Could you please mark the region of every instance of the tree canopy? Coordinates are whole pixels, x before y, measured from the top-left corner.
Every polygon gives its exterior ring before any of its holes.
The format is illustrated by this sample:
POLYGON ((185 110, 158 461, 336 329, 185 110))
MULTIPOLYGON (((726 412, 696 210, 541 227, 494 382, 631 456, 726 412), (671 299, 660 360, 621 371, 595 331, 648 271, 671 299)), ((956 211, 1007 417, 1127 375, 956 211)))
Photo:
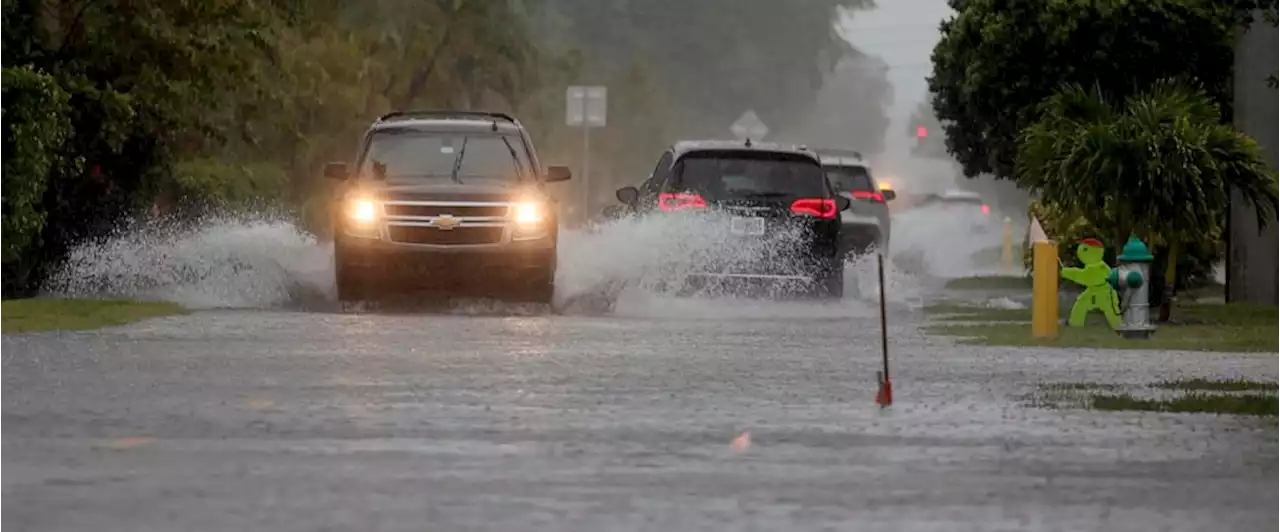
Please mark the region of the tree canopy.
POLYGON ((961 163, 968 177, 990 172, 1000 179, 1014 179, 1019 132, 1036 120, 1040 103, 1066 82, 1099 87, 1104 92, 1123 99, 1166 77, 1181 76, 1197 80, 1227 118, 1229 113, 1233 43, 1241 6, 1209 0, 1100 0, 1086 3, 1068 0, 950 0, 957 14, 941 24, 942 37, 932 53, 933 71, 928 81, 936 114, 944 125, 948 150, 961 163))

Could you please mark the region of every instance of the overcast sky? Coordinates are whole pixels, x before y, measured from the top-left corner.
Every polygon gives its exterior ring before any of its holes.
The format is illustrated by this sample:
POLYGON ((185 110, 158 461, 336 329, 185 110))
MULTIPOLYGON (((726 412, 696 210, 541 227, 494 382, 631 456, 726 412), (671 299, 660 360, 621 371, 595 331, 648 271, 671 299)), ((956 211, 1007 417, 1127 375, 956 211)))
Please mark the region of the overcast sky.
POLYGON ((901 153, 906 149, 905 124, 916 105, 925 98, 927 90, 925 79, 930 70, 929 56, 938 39, 938 24, 953 13, 945 0, 876 0, 878 6, 871 10, 855 11, 841 23, 844 36, 863 52, 880 57, 890 66, 889 79, 894 88, 894 101, 890 116, 892 121, 888 138, 888 151, 901 153))
POLYGON ((841 22, 842 34, 857 48, 870 55, 880 57, 890 67, 889 80, 894 89, 893 105, 889 113, 891 122, 887 133, 884 157, 880 161, 882 171, 895 174, 912 174, 914 180, 928 182, 935 187, 950 187, 955 185, 955 165, 944 161, 916 159, 909 156, 909 149, 913 141, 907 134, 907 121, 917 104, 926 98, 927 88, 925 78, 930 72, 930 55, 939 38, 938 24, 953 13, 945 0, 876 0, 878 6, 871 10, 855 11, 841 22))

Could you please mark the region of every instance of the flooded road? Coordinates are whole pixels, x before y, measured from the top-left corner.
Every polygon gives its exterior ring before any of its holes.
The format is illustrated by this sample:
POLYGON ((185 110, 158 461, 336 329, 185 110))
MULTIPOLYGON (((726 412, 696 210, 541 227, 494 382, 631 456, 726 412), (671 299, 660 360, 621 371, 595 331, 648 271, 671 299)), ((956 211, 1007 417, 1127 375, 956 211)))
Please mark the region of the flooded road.
POLYGON ((491 316, 342 314, 241 310, 206 311, 97 332, 4 336, 4 524, 23 530, 423 530, 618 530, 1212 530, 1262 530, 1276 527, 1276 440, 1274 422, 1219 416, 1089 412, 1033 408, 1024 397, 1043 382, 1094 380, 1140 383, 1186 375, 1276 378, 1274 358, 1259 356, 1146 352, 1032 351, 960 346, 916 332, 914 311, 902 310, 893 317, 896 404, 884 412, 873 404, 878 353, 875 313, 824 316, 792 307, 746 311, 736 304, 712 313, 706 306, 631 316, 491 316))
POLYGON ((1043 383, 1093 381, 1136 384, 1188 376, 1276 379, 1275 358, 1236 354, 984 348, 924 335, 922 305, 941 297, 945 275, 982 271, 953 257, 993 243, 923 237, 928 230, 901 223, 891 255, 916 254, 915 271, 890 265, 888 290, 896 404, 883 411, 874 404, 880 350, 873 262, 855 262, 846 269, 847 298, 829 303, 670 298, 644 289, 655 256, 679 256, 678 228, 627 225, 565 236, 558 296, 571 299, 611 283, 624 287, 612 312, 563 312, 475 301, 408 313, 340 311, 333 301, 328 249, 280 223, 265 222, 220 225, 180 234, 141 233, 81 250, 53 293, 167 299, 197 310, 190 314, 94 332, 12 335, 3 337, 4 523, 20 530, 894 530, 1274 530, 1278 449, 1274 421, 1211 415, 1100 412, 1032 407, 1032 395, 1043 383))

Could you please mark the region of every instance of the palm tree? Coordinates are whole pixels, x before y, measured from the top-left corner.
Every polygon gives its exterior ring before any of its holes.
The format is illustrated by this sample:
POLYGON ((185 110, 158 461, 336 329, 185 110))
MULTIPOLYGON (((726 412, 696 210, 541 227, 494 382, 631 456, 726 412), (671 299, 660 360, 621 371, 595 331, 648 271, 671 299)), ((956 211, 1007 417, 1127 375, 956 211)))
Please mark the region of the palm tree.
POLYGON ((1167 319, 1167 297, 1162 297, 1159 285, 1172 289, 1176 278, 1175 260, 1187 246, 1203 243, 1207 235, 1218 234, 1225 220, 1231 189, 1237 189, 1244 200, 1257 206, 1257 222, 1260 228, 1275 220, 1277 204, 1276 174, 1267 167, 1256 141, 1223 123, 1220 109, 1201 89, 1177 80, 1164 80, 1118 105, 1097 88, 1087 89, 1075 84, 1066 86, 1042 103, 1040 119, 1022 132, 1016 170, 1020 184, 1039 192, 1041 198, 1071 215, 1083 217, 1105 232, 1115 246, 1120 246, 1129 234, 1137 234, 1158 249, 1157 263, 1168 263, 1164 277, 1154 279, 1153 293, 1162 303, 1161 317, 1167 319))

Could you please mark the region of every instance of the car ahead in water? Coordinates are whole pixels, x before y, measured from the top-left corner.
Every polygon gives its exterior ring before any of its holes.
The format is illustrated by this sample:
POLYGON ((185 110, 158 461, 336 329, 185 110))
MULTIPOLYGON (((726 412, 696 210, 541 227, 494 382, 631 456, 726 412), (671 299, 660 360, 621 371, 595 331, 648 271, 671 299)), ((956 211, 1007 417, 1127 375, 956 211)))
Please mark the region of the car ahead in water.
POLYGON ((862 254, 874 247, 886 250, 890 237, 891 221, 887 203, 896 197, 895 191, 881 186, 871 172, 869 163, 855 150, 816 149, 829 181, 836 192, 852 200, 848 209, 841 213, 845 228, 850 234, 850 240, 854 243, 853 252, 862 254))
MULTIPOLYGON (((682 292, 707 290, 781 288, 813 296, 838 298, 843 295, 843 259, 854 243, 841 226, 841 211, 848 209, 850 200, 835 193, 826 179, 818 156, 810 150, 771 144, 725 141, 680 141, 663 152, 651 176, 639 187, 623 187, 615 193, 630 213, 642 216, 675 216, 704 213, 723 215, 717 220, 728 223, 726 249, 755 251, 747 255, 716 256, 695 265, 693 271, 681 272, 677 290, 682 292)), ((694 223, 715 223, 711 218, 695 219, 694 223)))
POLYGON ((994 230, 998 230, 999 225, 992 215, 992 209, 979 194, 973 192, 958 190, 950 190, 940 193, 932 193, 923 195, 913 207, 919 209, 931 209, 939 211, 952 220, 969 225, 971 231, 975 233, 987 233, 994 230))
POLYGON ((330 206, 334 229, 334 267, 339 300, 347 302, 418 291, 511 298, 524 301, 551 302, 556 268, 557 220, 555 205, 544 187, 545 183, 570 179, 569 168, 555 165, 544 170, 527 132, 515 118, 501 113, 444 110, 394 112, 378 118, 365 133, 352 171, 345 163, 329 163, 324 175, 340 181, 330 206))

